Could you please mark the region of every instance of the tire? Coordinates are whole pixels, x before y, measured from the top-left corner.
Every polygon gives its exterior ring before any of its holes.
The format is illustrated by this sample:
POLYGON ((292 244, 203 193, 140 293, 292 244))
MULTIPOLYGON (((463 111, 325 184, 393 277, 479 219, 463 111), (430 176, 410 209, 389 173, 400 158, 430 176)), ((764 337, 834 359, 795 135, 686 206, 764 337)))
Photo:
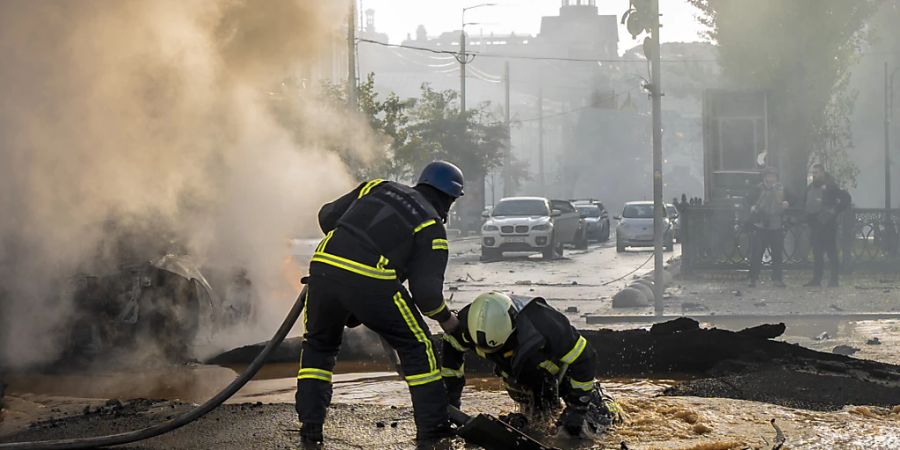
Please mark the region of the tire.
POLYGON ((483 261, 490 261, 502 259, 502 253, 499 249, 482 246, 481 251, 482 254, 481 259, 483 261))
POLYGON ((562 257, 563 253, 563 247, 554 234, 551 238, 550 244, 545 247, 542 251, 542 255, 544 260, 550 260, 562 257))
POLYGON ((607 221, 604 226, 602 232, 601 230, 600 242, 608 242, 610 239, 610 225, 608 221, 607 221))
POLYGON ((575 240, 574 245, 576 249, 581 250, 585 250, 589 247, 589 243, 586 230, 582 230, 575 240))

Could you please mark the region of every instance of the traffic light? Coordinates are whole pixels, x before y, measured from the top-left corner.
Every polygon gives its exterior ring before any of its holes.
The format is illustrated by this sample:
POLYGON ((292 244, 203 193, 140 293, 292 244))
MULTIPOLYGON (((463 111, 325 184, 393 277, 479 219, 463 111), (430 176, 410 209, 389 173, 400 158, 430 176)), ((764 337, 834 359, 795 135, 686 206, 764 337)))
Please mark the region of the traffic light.
POLYGON ((655 12, 653 6, 653 0, 630 0, 629 9, 623 15, 621 22, 632 36, 633 39, 644 32, 651 32, 655 12))

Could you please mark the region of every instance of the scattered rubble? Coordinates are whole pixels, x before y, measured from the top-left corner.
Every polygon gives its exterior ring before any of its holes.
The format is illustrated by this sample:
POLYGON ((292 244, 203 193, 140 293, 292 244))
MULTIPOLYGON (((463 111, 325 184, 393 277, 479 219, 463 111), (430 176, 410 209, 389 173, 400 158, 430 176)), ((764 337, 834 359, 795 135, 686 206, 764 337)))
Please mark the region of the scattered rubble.
POLYGON ((832 348, 832 353, 840 355, 849 356, 857 353, 860 349, 847 345, 839 345, 832 348))
POLYGON ((645 307, 650 305, 649 300, 645 294, 640 290, 630 287, 621 290, 613 296, 612 307, 615 308, 638 307, 645 307))

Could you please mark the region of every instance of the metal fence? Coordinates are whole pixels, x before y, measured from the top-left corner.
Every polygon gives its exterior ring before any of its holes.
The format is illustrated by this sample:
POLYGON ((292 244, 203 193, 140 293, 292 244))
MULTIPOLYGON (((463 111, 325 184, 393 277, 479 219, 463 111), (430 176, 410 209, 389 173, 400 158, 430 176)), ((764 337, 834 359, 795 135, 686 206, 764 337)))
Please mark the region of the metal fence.
MULTIPOLYGON (((752 228, 747 222, 746 209, 702 206, 689 208, 681 214, 683 267, 687 269, 738 269, 749 268, 750 243, 752 228)), ((897 232, 900 227, 900 210, 868 209, 852 209, 845 212, 839 217, 838 244, 842 270, 846 272, 857 270, 900 271, 900 240, 897 232)), ((784 253, 783 260, 785 268, 804 268, 812 264, 812 255, 805 211, 792 209, 785 212, 784 229, 784 253)), ((767 249, 762 260, 765 265, 770 264, 771 258, 767 249)))

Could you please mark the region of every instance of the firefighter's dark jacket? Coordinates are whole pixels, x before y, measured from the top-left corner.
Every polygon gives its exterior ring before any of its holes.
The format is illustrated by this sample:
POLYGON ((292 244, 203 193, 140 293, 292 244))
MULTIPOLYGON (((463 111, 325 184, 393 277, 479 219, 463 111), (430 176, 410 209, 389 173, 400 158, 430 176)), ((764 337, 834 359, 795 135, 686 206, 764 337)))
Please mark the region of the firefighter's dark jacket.
POLYGON ((425 315, 437 321, 448 320, 450 313, 443 298, 443 279, 448 259, 447 235, 440 215, 424 195, 413 188, 391 181, 373 180, 362 184, 349 193, 322 207, 318 216, 320 227, 326 235, 315 250, 309 272, 313 277, 322 276, 364 289, 385 289, 387 293, 401 288, 400 284, 407 280, 414 303, 425 315))
POLYGON ((584 393, 592 390, 595 371, 593 350, 563 314, 551 307, 541 298, 525 299, 513 296, 513 301, 517 311, 514 333, 501 350, 490 353, 483 352, 477 348, 468 332, 468 305, 458 313, 461 330, 453 335, 444 335, 442 349, 442 374, 451 402, 458 404, 461 392, 465 383, 464 372, 464 354, 470 350, 494 363, 496 373, 505 379, 508 385, 535 387, 549 379, 560 379, 559 391, 568 404, 574 403, 579 404, 584 393))

